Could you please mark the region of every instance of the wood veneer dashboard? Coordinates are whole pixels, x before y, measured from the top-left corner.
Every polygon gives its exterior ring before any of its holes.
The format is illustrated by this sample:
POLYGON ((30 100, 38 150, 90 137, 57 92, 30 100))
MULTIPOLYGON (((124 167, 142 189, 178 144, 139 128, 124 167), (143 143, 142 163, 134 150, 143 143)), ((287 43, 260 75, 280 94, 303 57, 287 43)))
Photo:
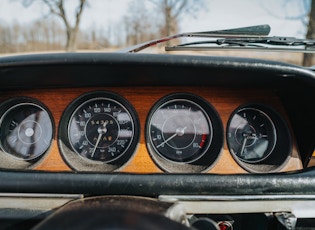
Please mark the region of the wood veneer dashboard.
POLYGON ((217 158, 204 172, 209 173, 229 174, 236 173, 246 173, 247 171, 236 162, 229 150, 226 139, 227 125, 230 118, 234 111, 241 106, 251 103, 256 103, 265 105, 276 111, 287 124, 292 138, 292 147, 288 156, 274 171, 284 171, 297 170, 302 168, 302 164, 298 152, 290 122, 286 113, 278 97, 273 90, 262 88, 244 89, 201 86, 184 87, 158 86, 135 86, 131 87, 107 87, 42 89, 18 90, 3 91, 0 96, 0 100, 3 102, 13 98, 26 97, 34 98, 44 104, 51 113, 55 124, 53 141, 49 151, 31 168, 36 170, 51 171, 70 171, 72 170, 65 161, 58 145, 60 121, 69 104, 85 93, 97 91, 111 92, 121 96, 131 103, 137 113, 140 123, 140 137, 137 149, 129 160, 116 170, 120 172, 139 173, 159 173, 163 172, 149 154, 145 137, 145 128, 148 115, 155 103, 167 95, 175 93, 187 93, 199 96, 211 104, 218 114, 223 126, 223 145, 217 158))
MULTIPOLYGON (((130 139, 128 130, 123 129, 126 140, 114 143, 123 147, 129 140, 136 141, 130 159, 122 158, 125 162, 112 170, 97 170, 92 165, 88 171, 99 172, 161 173, 165 171, 180 173, 211 173, 228 174, 252 172, 264 173, 297 170, 306 166, 314 149, 314 106, 309 101, 315 101, 314 82, 315 75, 312 70, 277 62, 255 59, 247 59, 227 57, 215 57, 110 53, 106 54, 72 53, 68 54, 51 54, 5 57, 0 59, 0 96, 2 119, 6 115, 6 128, 1 130, 1 142, 14 143, 19 140, 22 147, 18 151, 23 157, 25 141, 17 135, 26 135, 31 145, 36 140, 35 130, 36 120, 26 123, 35 127, 24 126, 21 133, 19 123, 12 119, 14 112, 18 111, 17 120, 21 110, 16 110, 14 102, 21 103, 21 98, 31 98, 43 104, 50 113, 54 124, 50 131, 53 135, 52 144, 47 140, 42 143, 50 146, 47 152, 39 158, 20 161, 10 156, 6 151, 0 150, 0 169, 21 169, 47 171, 72 171, 75 167, 69 163, 74 155, 78 162, 87 160, 85 155, 75 153, 65 156, 65 149, 78 142, 74 134, 74 143, 64 143, 64 137, 69 133, 67 127, 72 117, 63 116, 69 111, 73 116, 76 111, 67 109, 82 95, 95 91, 111 92, 131 104, 139 119, 138 138, 130 139), (185 96, 186 101, 167 96, 167 99, 178 101, 183 108, 199 111, 204 120, 195 124, 188 110, 192 127, 200 127, 193 135, 197 136, 198 142, 186 142, 191 148, 185 151, 185 158, 170 154, 166 151, 162 152, 163 145, 174 153, 183 155, 182 147, 171 142, 177 142, 190 128, 186 125, 181 125, 170 131, 156 130, 163 135, 162 142, 154 141, 158 136, 153 137, 154 125, 161 126, 161 120, 155 118, 155 111, 171 108, 168 112, 174 122, 173 116, 176 112, 176 103, 164 108, 166 95, 183 94, 196 96, 185 96), (17 126, 17 131, 10 140, 4 140, 5 135, 13 131, 17 126), (209 125, 213 121, 208 112, 218 120, 216 127, 209 125), (247 126, 241 124, 247 120, 247 114, 251 119, 247 126), (149 119, 152 130, 145 132, 149 119), (235 122, 230 118, 244 116, 235 122), (204 129, 201 124, 206 124, 208 130, 204 129), (268 128, 259 127, 268 123, 268 128), (238 144, 238 151, 234 148, 238 144)), ((109 121, 98 119, 104 123, 95 128, 93 140, 86 139, 92 161, 101 144, 110 144, 113 136, 107 136, 109 121)), ((72 120, 78 122, 84 135, 87 120, 72 120)), ((26 103, 36 111, 39 107, 26 103)), ((79 149, 84 147, 84 143, 80 141, 79 149)), ((106 165, 112 166, 112 161, 106 165)), ((110 117, 115 114, 106 114, 110 117)))

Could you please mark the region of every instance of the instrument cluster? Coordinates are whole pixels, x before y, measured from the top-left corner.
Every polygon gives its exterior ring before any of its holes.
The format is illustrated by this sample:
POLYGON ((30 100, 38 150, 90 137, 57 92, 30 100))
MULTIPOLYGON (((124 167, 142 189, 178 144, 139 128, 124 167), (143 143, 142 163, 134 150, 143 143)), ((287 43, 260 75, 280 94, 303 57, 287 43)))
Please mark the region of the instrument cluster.
POLYGON ((180 173, 197 173, 209 171, 216 163, 220 157, 225 144, 230 154, 240 167, 249 172, 259 173, 279 171, 291 155, 293 143, 288 125, 278 111, 267 104, 255 103, 248 103, 238 106, 230 115, 228 121, 225 125, 215 107, 208 100, 194 93, 172 93, 163 96, 154 103, 148 111, 144 127, 140 127, 139 115, 131 102, 119 94, 107 91, 92 91, 79 96, 66 107, 56 128, 53 115, 43 103, 30 97, 20 97, 7 100, 0 105, 0 167, 10 169, 28 169, 36 167, 49 153, 54 137, 58 140, 58 148, 63 160, 73 171, 87 171, 110 172, 117 171, 125 167, 137 153, 142 128, 147 151, 153 161, 161 171, 180 173), (57 128, 57 137, 54 136, 57 128))

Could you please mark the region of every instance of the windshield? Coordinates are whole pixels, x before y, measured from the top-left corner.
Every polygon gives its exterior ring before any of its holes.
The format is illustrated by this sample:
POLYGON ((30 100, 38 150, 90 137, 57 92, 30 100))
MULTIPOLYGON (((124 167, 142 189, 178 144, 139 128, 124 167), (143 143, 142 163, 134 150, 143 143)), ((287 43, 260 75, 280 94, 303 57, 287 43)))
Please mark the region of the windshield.
MULTIPOLYGON (((112 52, 150 40, 186 32, 212 31, 264 24, 269 24, 271 28, 269 36, 279 36, 303 38, 315 38, 314 11, 315 11, 314 0, 282 0, 278 1, 268 0, 244 0, 240 1, 224 0, 150 0, 144 1, 130 0, 3 0, 0 3, 0 55, 15 53, 62 52, 112 52)), ((312 66, 314 62, 305 60, 310 54, 306 55, 299 53, 270 53, 254 51, 247 52, 239 51, 214 51, 206 52, 200 51, 193 54, 212 55, 223 55, 267 58, 301 65, 312 66)), ((164 49, 159 46, 147 52, 164 53, 164 49)), ((187 42, 185 38, 171 42, 171 44, 187 42)), ((181 54, 184 52, 169 52, 181 54)))

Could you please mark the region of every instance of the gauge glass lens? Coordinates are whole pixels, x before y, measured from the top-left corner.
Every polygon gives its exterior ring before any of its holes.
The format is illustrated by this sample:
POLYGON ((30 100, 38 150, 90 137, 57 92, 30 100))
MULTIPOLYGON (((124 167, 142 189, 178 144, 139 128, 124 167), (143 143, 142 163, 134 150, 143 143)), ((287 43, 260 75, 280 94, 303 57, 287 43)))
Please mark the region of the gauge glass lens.
POLYGON ((9 108, 8 111, 1 117, 1 144, 4 151, 16 157, 26 160, 31 160, 38 157, 47 151, 50 146, 53 136, 53 125, 50 117, 47 111, 38 105, 31 103, 22 103, 9 108))
POLYGON ((163 104, 155 110, 149 122, 149 133, 148 133, 150 142, 155 152, 166 159, 177 162, 192 162, 202 157, 209 147, 212 137, 212 128, 209 117, 201 107, 193 101, 181 99, 174 99, 163 104))
POLYGON ((69 140, 72 147, 76 153, 85 158, 95 161, 99 161, 107 163, 117 159, 124 154, 124 153, 129 147, 134 137, 134 124, 131 116, 127 109, 120 103, 114 100, 106 98, 95 98, 85 102, 77 107, 70 120, 68 131, 69 140))
POLYGON ((275 147, 277 136, 275 127, 273 122, 269 116, 261 110, 254 108, 244 108, 237 111, 233 116, 229 123, 228 128, 227 139, 229 148, 232 153, 241 160, 245 162, 251 163, 255 163, 260 162, 267 158, 271 153, 275 147))

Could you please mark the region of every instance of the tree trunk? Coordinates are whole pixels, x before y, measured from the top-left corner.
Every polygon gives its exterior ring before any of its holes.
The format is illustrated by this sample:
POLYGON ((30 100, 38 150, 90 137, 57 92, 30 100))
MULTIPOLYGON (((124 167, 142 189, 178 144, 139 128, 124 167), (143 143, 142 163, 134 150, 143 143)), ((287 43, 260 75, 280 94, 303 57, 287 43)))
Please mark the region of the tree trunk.
POLYGON ((172 32, 171 23, 171 11, 170 7, 166 7, 165 12, 166 10, 165 15, 165 26, 166 32, 165 30, 166 35, 165 33, 166 36, 170 36, 171 32, 172 32))
MULTIPOLYGON (((315 39, 315 0, 312 0, 311 3, 309 17, 309 21, 307 31, 306 38, 311 39, 315 39)), ((306 53, 303 58, 303 66, 311 66, 315 65, 315 56, 314 54, 306 53)))
POLYGON ((77 43, 77 31, 75 31, 72 29, 71 28, 69 32, 67 32, 67 36, 66 51, 69 52, 74 52, 76 51, 77 43))

